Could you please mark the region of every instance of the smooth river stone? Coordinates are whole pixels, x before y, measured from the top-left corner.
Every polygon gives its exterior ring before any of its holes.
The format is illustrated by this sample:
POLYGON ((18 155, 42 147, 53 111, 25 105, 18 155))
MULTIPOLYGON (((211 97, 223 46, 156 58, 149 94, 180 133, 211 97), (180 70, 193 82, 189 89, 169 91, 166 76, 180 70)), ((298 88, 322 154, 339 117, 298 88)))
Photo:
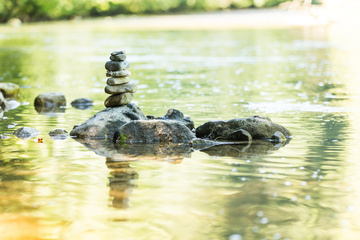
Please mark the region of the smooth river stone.
POLYGON ((130 82, 130 78, 126 77, 121 77, 123 78, 108 78, 107 81, 107 85, 112 86, 124 84, 130 82))
POLYGON ((109 94, 113 94, 128 93, 135 93, 137 90, 137 85, 133 82, 129 82, 129 83, 113 86, 106 86, 105 88, 105 92, 109 94))
POLYGON ((115 55, 111 55, 110 57, 110 60, 115 61, 125 61, 127 57, 125 54, 119 54, 115 55))
POLYGON ((131 72, 127 70, 121 70, 119 71, 107 71, 106 74, 107 77, 116 77, 114 78, 121 77, 127 77, 131 75, 131 72))
POLYGON ((107 63, 106 61, 105 68, 109 71, 117 71, 124 70, 130 67, 130 63, 127 61, 108 61, 107 63))
POLYGON ((105 101, 104 103, 105 107, 114 107, 126 105, 131 102, 131 101, 133 98, 133 94, 131 93, 124 93, 122 94, 118 94, 109 96, 105 101))

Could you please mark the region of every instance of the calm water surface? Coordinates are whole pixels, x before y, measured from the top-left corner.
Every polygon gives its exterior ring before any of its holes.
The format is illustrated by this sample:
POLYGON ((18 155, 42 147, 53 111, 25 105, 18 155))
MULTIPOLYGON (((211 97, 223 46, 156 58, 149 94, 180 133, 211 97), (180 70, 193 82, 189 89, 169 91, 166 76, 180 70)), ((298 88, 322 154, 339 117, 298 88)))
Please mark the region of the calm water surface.
POLYGON ((337 41, 330 29, 318 28, 270 29, 218 31, 121 31, 121 23, 117 29, 92 27, 92 22, 37 24, 14 29, 0 26, 0 82, 12 82, 20 85, 19 107, 5 112, 0 120, 0 131, 7 139, 0 139, 0 227, 1 239, 228 239, 358 239, 360 232, 359 146, 360 142, 358 64, 355 60, 360 50, 347 42, 337 41), (248 145, 216 148, 192 152, 182 147, 154 146, 115 146, 111 143, 100 141, 83 144, 73 139, 55 140, 49 137, 48 132, 57 128, 63 128, 70 132, 74 125, 81 123, 104 108, 103 102, 107 96, 103 91, 106 81, 104 65, 112 51, 125 49, 127 53, 133 78, 139 84, 134 100, 146 115, 163 116, 169 108, 176 108, 192 118, 197 126, 209 120, 264 115, 292 130, 293 138, 287 146, 275 145, 265 142, 254 142, 248 145), (33 101, 39 93, 57 91, 65 94, 68 104, 63 113, 40 114, 35 111, 33 101), (35 138, 25 141, 12 136, 13 131, 22 126, 33 127, 42 132, 35 138), (91 109, 81 110, 71 107, 70 102, 79 97, 94 98, 95 104, 91 109), (38 143, 37 138, 43 138, 43 143, 38 143))

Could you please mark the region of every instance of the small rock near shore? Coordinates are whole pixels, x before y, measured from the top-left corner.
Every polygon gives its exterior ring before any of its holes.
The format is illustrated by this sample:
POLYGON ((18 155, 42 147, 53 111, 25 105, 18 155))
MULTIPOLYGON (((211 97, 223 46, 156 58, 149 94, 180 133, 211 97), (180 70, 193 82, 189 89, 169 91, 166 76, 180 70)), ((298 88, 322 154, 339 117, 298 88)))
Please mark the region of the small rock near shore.
POLYGON ((285 136, 280 131, 276 131, 278 132, 275 132, 273 136, 271 137, 271 141, 276 142, 286 142, 287 140, 285 136))
POLYGON ((54 139, 58 139, 62 140, 67 138, 68 134, 68 132, 66 130, 62 129, 57 129, 53 130, 49 132, 49 136, 54 139))
POLYGON ((89 98, 78 98, 71 102, 71 104, 74 108, 81 109, 87 109, 91 108, 92 105, 93 107, 93 100, 89 98))

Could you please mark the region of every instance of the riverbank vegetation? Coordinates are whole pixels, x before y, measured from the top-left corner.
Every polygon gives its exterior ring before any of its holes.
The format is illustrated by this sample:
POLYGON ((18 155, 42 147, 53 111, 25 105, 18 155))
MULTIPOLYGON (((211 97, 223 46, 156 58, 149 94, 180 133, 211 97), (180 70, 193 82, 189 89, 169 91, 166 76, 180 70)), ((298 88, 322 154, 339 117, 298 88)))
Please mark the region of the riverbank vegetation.
MULTIPOLYGON (((25 22, 44 20, 52 20, 69 19, 77 17, 86 17, 109 16, 121 14, 155 14, 181 12, 210 11, 232 9, 251 8, 274 7, 288 0, 73 0, 75 1, 61 0, 0 0, 0 22, 6 22, 13 17, 25 22)), ((293 0, 297 2, 302 0, 293 0)))

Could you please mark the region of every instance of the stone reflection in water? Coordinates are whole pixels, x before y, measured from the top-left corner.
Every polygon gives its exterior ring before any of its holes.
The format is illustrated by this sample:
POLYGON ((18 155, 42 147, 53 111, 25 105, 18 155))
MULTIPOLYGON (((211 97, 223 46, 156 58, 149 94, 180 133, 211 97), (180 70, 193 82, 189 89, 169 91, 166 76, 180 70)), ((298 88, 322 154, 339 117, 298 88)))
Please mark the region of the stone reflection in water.
POLYGON ((123 209, 129 207, 130 199, 129 199, 133 189, 137 187, 133 182, 138 178, 138 174, 135 170, 131 168, 128 161, 119 161, 116 159, 106 158, 106 164, 109 170, 111 170, 110 174, 109 183, 110 190, 109 195, 113 198, 112 203, 113 208, 119 208, 123 209))

